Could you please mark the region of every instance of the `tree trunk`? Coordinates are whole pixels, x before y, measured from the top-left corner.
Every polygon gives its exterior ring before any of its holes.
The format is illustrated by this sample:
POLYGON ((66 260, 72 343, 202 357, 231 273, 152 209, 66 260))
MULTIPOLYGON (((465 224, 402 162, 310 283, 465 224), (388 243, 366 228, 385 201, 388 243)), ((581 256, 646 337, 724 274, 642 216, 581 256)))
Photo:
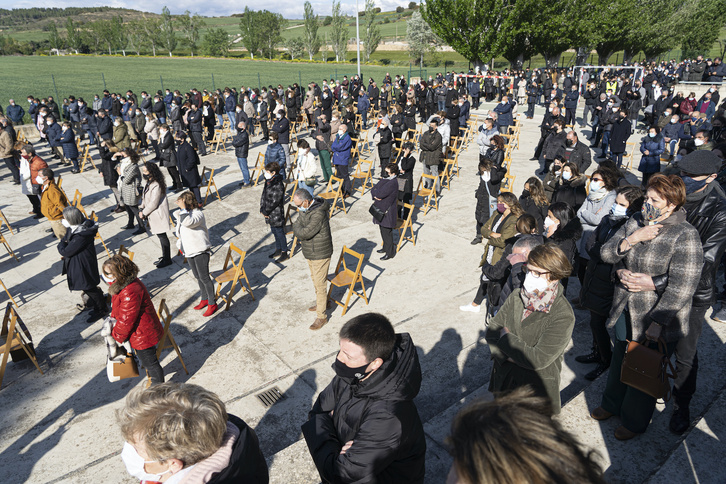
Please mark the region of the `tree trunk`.
POLYGON ((635 52, 631 52, 629 49, 625 49, 624 52, 623 57, 623 61, 624 65, 626 63, 631 64, 632 60, 634 56, 635 52))
POLYGON ((546 68, 550 69, 558 67, 559 62, 561 54, 561 51, 556 53, 544 53, 542 54, 545 59, 546 64, 546 68))
POLYGON ((602 51, 597 51, 598 55, 598 61, 599 65, 607 65, 608 60, 610 57, 612 53, 612 51, 606 51, 608 52, 602 51))
POLYGON ((173 52, 169 51, 169 57, 172 57, 172 53, 173 52))
POLYGON ((123 56, 125 57, 126 56, 125 51, 125 49, 122 49, 123 56))
POLYGON ((577 49, 576 60, 576 65, 581 65, 585 64, 589 55, 589 50, 588 48, 583 46, 584 47, 578 47, 577 49))
POLYGON ((506 59, 510 61, 510 68, 513 70, 521 70, 523 63, 524 57, 523 59, 523 54, 520 54, 515 60, 506 59))

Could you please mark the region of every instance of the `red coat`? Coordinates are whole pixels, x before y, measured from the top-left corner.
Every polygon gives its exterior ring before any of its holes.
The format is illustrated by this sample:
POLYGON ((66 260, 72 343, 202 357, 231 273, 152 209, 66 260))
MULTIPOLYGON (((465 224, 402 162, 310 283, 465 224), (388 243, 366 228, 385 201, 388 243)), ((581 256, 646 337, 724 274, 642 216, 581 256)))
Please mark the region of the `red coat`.
POLYGON ((112 309, 111 316, 116 319, 112 334, 113 338, 121 344, 128 340, 133 349, 142 350, 155 346, 160 340, 163 333, 163 328, 153 306, 149 292, 139 279, 136 279, 117 294, 112 296, 112 309))

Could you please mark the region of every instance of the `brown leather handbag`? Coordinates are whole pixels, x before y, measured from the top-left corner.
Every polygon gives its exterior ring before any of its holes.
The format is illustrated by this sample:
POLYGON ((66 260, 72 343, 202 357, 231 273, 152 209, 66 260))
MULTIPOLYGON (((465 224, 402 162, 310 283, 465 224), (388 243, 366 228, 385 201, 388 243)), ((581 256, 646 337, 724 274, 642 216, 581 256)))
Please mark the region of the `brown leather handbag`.
POLYGON ((664 340, 659 337, 657 350, 643 344, 645 337, 641 342, 629 341, 623 360, 621 370, 621 382, 647 394, 657 399, 662 398, 665 402, 671 398, 671 385, 669 378, 675 379, 677 374, 666 353, 664 340), (670 373, 667 372, 670 367, 670 373))

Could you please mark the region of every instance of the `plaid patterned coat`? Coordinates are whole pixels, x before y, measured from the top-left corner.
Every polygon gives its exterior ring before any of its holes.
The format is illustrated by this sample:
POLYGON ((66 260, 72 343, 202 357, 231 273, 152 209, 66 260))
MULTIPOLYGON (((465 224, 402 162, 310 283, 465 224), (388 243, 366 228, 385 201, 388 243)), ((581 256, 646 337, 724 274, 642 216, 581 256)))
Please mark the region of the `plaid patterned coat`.
POLYGON ((635 244, 631 249, 621 253, 618 247, 624 238, 645 225, 640 213, 633 215, 601 249, 602 260, 606 263, 614 264, 613 276, 615 285, 614 298, 608 322, 613 325, 627 306, 631 316, 633 341, 641 338, 653 320, 664 325, 663 337, 668 342, 674 342, 689 333, 689 316, 692 298, 701 277, 703 254, 702 246, 697 230, 686 221, 686 212, 681 209, 662 222, 663 227, 653 240, 635 244), (655 291, 629 292, 617 279, 616 271, 621 268, 654 276, 667 275, 668 283, 660 298, 655 291))

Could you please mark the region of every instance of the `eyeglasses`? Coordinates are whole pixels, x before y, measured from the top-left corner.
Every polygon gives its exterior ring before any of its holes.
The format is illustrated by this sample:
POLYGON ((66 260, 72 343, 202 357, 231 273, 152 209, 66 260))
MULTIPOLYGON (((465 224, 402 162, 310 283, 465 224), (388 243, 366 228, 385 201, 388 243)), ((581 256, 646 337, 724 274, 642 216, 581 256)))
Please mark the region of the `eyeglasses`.
POLYGON ((594 178, 594 177, 591 179, 592 181, 603 182, 603 179, 601 178, 594 178))
POLYGON ((530 274, 530 273, 536 277, 540 278, 545 275, 550 273, 550 271, 539 271, 533 270, 527 266, 526 265, 522 268, 525 274, 530 274))

